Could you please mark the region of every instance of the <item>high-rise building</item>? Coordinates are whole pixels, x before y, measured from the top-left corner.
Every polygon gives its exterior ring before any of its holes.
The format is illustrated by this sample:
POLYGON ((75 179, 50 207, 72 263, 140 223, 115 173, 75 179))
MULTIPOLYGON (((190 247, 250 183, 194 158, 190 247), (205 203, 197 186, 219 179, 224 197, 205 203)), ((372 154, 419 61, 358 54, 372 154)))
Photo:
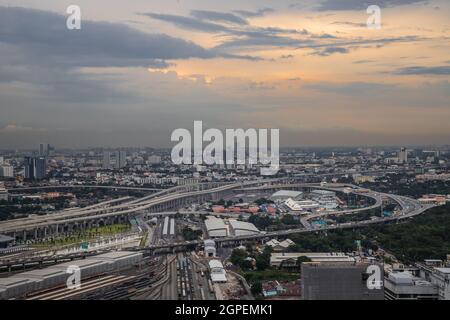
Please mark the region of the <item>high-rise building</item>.
POLYGON ((44 157, 26 157, 24 162, 25 172, 25 178, 28 179, 41 179, 45 178, 46 174, 46 158, 44 157))
POLYGON ((111 166, 111 153, 108 151, 104 151, 103 154, 103 166, 102 164, 103 169, 109 169, 111 166))
POLYGON ((12 166, 6 165, 1 165, 0 168, 0 176, 8 178, 10 178, 14 177, 14 168, 12 166))
POLYGON ((115 154, 115 168, 119 169, 125 167, 126 165, 126 151, 116 151, 115 154))
POLYGON ((319 263, 302 263, 301 271, 302 279, 302 296, 304 300, 384 300, 383 269, 381 266, 362 263, 341 264, 319 263), (378 273, 370 272, 369 266, 373 266, 373 268, 377 268, 378 273), (374 276, 374 282, 371 281, 374 276))
POLYGON ((0 165, 3 165, 4 163, 4 157, 2 156, 0 156, 0 165))
POLYGON ((44 157, 38 157, 36 158, 35 159, 35 179, 41 179, 45 178, 46 174, 46 168, 47 170, 46 163, 46 158, 44 157))
POLYGON ((47 154, 47 148, 46 144, 42 143, 40 143, 39 146, 39 156, 46 156, 47 154))
POLYGON ((50 144, 44 143, 40 143, 39 146, 39 156, 44 157, 48 157, 50 154, 54 149, 50 144))
POLYGON ((398 157, 399 163, 400 163, 404 164, 408 162, 408 150, 407 152, 406 148, 402 147, 399 152, 398 157))
POLYGON ((34 179, 34 166, 35 168, 33 157, 25 157, 24 162, 25 179, 34 179))

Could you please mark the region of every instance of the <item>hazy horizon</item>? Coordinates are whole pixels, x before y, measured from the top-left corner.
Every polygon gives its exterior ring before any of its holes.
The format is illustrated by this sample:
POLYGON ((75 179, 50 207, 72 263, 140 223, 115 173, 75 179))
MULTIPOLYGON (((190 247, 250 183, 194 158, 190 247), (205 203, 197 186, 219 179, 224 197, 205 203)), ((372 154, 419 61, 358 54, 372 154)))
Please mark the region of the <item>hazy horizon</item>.
POLYGON ((382 10, 382 29, 368 30, 365 2, 356 0, 242 1, 215 2, 203 0, 177 1, 77 1, 82 13, 81 30, 66 30, 66 10, 72 1, 0 0, 0 149, 34 149, 41 141, 63 148, 103 147, 108 148, 133 146, 171 148, 170 133, 178 127, 192 130, 194 120, 202 120, 207 128, 280 128, 280 147, 304 147, 446 145, 450 143, 450 2, 443 0, 414 0, 376 1, 382 10))

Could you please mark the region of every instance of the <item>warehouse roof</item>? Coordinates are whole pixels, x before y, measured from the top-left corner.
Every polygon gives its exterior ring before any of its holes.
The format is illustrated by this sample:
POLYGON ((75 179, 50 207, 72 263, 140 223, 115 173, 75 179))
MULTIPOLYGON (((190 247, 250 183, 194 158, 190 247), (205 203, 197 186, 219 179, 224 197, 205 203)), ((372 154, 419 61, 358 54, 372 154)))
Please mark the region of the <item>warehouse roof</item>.
POLYGON ((299 191, 284 190, 280 190, 271 195, 271 198, 277 198, 279 197, 284 198, 282 197, 289 198, 294 198, 298 197, 303 193, 299 191))
POLYGON ((205 219, 205 223, 207 230, 224 229, 226 229, 226 226, 222 219, 211 216, 208 216, 206 220, 205 219))
POLYGON ((11 277, 7 277, 9 278, 0 278, 0 288, 3 287, 9 287, 27 283, 31 282, 35 282, 35 280, 31 280, 27 278, 11 277))
POLYGON ((77 266, 81 268, 86 267, 91 267, 97 265, 103 265, 109 263, 106 261, 90 259, 84 259, 82 260, 76 260, 56 265, 52 268, 59 268, 57 269, 66 268, 70 266, 77 266))
POLYGON ((240 221, 232 219, 230 219, 229 222, 231 226, 234 230, 246 230, 250 231, 259 232, 259 231, 254 224, 247 222, 240 221))
POLYGON ((107 260, 124 258, 125 257, 137 256, 142 255, 142 253, 129 251, 114 251, 103 254, 102 254, 87 258, 93 260, 93 259, 98 260, 106 259, 107 260))
POLYGON ((54 276, 58 274, 66 274, 66 272, 62 270, 51 267, 51 268, 38 269, 25 272, 19 274, 19 277, 25 277, 23 278, 34 277, 49 277, 54 276))
POLYGON ((224 268, 222 263, 218 260, 210 260, 209 262, 209 266, 211 269, 216 268, 222 268, 222 269, 224 268))

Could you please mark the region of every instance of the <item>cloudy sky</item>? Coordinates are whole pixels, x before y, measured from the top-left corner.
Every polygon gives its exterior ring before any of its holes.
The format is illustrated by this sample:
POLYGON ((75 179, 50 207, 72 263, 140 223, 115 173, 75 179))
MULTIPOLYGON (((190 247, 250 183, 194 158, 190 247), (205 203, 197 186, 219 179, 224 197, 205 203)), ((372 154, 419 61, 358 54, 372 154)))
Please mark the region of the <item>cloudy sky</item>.
POLYGON ((39 0, 0 0, 0 148, 33 147, 40 142, 48 142, 60 147, 111 146, 171 146, 170 132, 178 127, 192 129, 194 120, 202 120, 205 127, 224 128, 280 128, 281 145, 288 146, 384 145, 450 144, 450 4, 448 0, 302 0, 249 0, 245 1, 179 0, 39 0), (67 7, 73 4, 80 5, 82 15, 81 30, 66 29, 67 7), (382 8, 382 29, 367 29, 367 6, 375 3, 382 8))

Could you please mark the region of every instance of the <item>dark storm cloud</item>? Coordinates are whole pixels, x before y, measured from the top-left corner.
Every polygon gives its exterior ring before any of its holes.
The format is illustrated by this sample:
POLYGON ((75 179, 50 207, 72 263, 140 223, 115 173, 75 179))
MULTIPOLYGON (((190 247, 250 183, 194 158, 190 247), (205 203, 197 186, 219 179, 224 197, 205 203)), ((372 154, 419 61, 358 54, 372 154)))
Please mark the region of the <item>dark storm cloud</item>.
POLYGON ((212 53, 191 42, 161 34, 147 34, 120 24, 87 21, 82 20, 82 30, 67 30, 66 25, 66 20, 64 16, 48 12, 21 8, 0 7, 0 42, 19 48, 21 52, 27 53, 33 62, 41 62, 71 67, 97 66, 101 67, 112 66, 131 66, 160 65, 164 59, 182 59, 191 57, 208 58, 214 57, 212 53))
POLYGON ((265 15, 269 13, 271 13, 275 11, 273 8, 264 8, 256 11, 238 10, 234 10, 233 12, 239 15, 247 18, 260 17, 265 15))
POLYGON ((254 46, 263 47, 294 47, 299 46, 303 44, 310 44, 314 43, 310 40, 302 40, 294 38, 274 35, 270 35, 253 33, 250 37, 250 35, 243 38, 234 38, 219 45, 214 49, 220 50, 224 49, 239 48, 256 47, 254 46))
POLYGON ((170 23, 182 28, 191 30, 204 32, 209 33, 213 33, 228 32, 229 30, 228 28, 220 24, 199 20, 196 18, 177 15, 167 14, 145 13, 140 13, 140 15, 148 16, 149 17, 158 20, 170 23))
POLYGON ((327 48, 313 52, 312 55, 325 56, 329 56, 336 53, 340 53, 342 54, 347 53, 350 51, 346 48, 340 47, 327 47, 327 48))
POLYGON ((382 8, 413 4, 423 3, 427 3, 429 1, 421 0, 379 0, 375 1, 371 0, 325 0, 317 6, 317 10, 322 11, 350 10, 365 10, 371 5, 377 5, 382 8))
POLYGON ((125 93, 113 88, 115 81, 111 79, 98 79, 98 75, 79 71, 80 68, 93 67, 138 67, 167 68, 170 64, 166 60, 173 59, 200 58, 207 59, 220 56, 229 59, 258 60, 257 57, 222 54, 217 51, 207 50, 194 43, 162 34, 148 34, 120 24, 97 22, 82 20, 81 30, 68 30, 66 26, 66 17, 51 12, 13 7, 0 7, 0 83, 29 83, 38 86, 43 93, 51 94, 53 98, 79 102, 118 99, 126 97, 125 93))
MULTIPOLYGON (((224 50, 238 47, 243 48, 256 46, 277 47, 291 47, 300 45, 306 42, 289 36, 305 36, 310 34, 306 29, 297 30, 295 29, 287 29, 275 27, 253 27, 245 24, 226 25, 218 23, 214 23, 206 20, 213 20, 218 22, 230 22, 231 18, 225 13, 206 11, 202 11, 202 14, 196 14, 197 10, 190 13, 198 16, 196 17, 184 16, 168 14, 144 13, 138 13, 142 15, 172 24, 180 28, 209 33, 227 35, 231 36, 224 42, 210 51, 218 54, 224 50), (228 17, 227 21, 222 14, 228 17)), ((259 57, 253 57, 243 56, 242 59, 261 60, 259 57)), ((221 53, 223 57, 230 57, 230 55, 221 53)), ((329 38, 333 36, 326 36, 329 38)))
POLYGON ((367 26, 367 24, 365 23, 358 23, 346 21, 336 21, 330 24, 335 25, 342 25, 346 26, 357 27, 366 28, 367 26))
POLYGON ((241 25, 246 25, 249 23, 244 19, 231 13, 226 13, 214 11, 202 10, 193 10, 190 15, 196 18, 204 20, 221 22, 230 23, 241 25))
POLYGON ((395 74, 402 75, 450 75, 450 66, 444 66, 428 67, 418 66, 414 66, 412 67, 407 67, 399 69, 395 72, 395 74))
POLYGON ((220 24, 220 22, 230 22, 231 18, 226 21, 226 18, 218 19, 223 15, 228 17, 229 13, 224 13, 208 11, 192 11, 191 14, 197 12, 203 12, 195 17, 169 14, 147 13, 137 13, 140 15, 146 16, 150 18, 172 24, 180 28, 207 33, 217 33, 230 34, 240 36, 253 36, 266 35, 289 34, 297 34, 304 35, 308 34, 308 31, 304 29, 300 30, 292 29, 287 29, 275 27, 252 27, 245 23, 235 24, 235 26, 220 24), (213 12, 217 16, 216 20, 212 18, 213 12))
POLYGON ((394 43, 417 42, 426 39, 415 36, 405 36, 403 37, 380 38, 378 39, 364 39, 360 38, 356 39, 334 39, 334 41, 322 42, 308 43, 304 43, 298 46, 297 49, 312 48, 339 47, 345 47, 349 46, 353 48, 364 47, 364 46, 373 45, 379 47, 388 44, 394 43))

